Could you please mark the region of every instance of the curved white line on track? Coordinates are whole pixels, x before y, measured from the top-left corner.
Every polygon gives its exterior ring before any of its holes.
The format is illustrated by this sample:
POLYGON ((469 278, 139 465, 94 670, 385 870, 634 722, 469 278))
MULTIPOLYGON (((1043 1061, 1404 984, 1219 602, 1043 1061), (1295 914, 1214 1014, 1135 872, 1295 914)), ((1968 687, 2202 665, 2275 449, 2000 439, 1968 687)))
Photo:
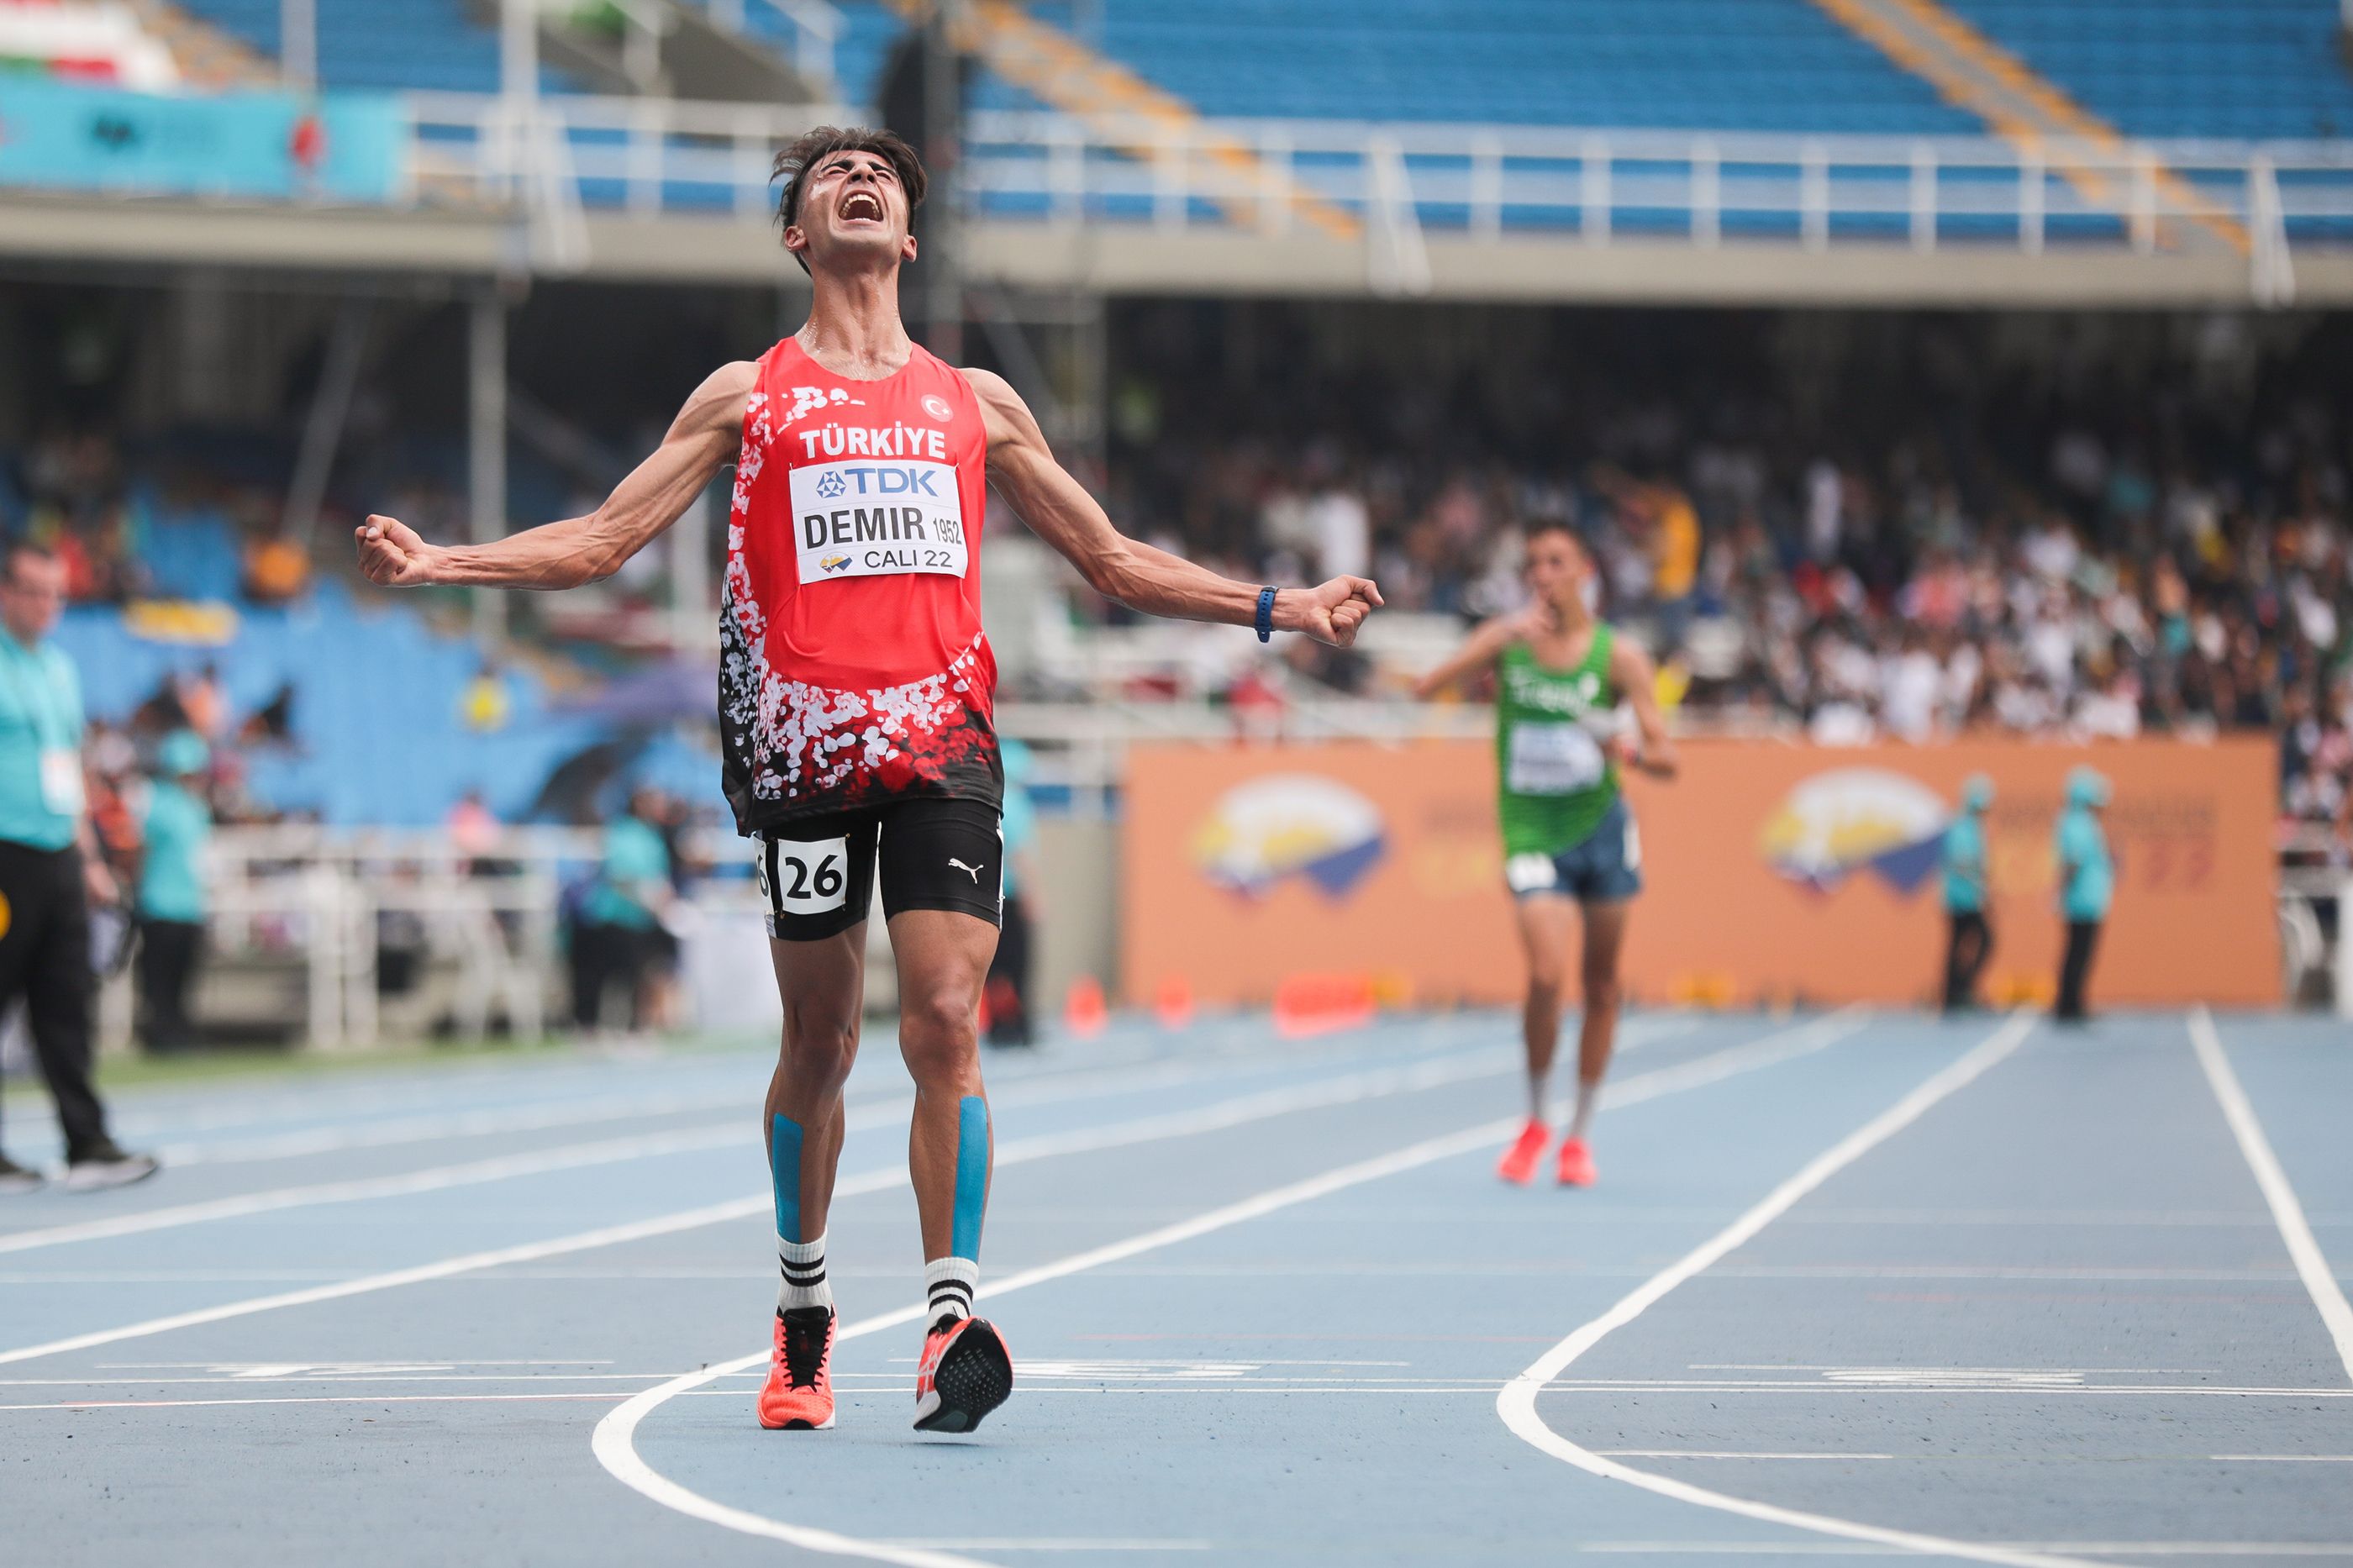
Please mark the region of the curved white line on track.
MULTIPOLYGON (((771 1352, 766 1349, 669 1380, 633 1397, 598 1421, 591 1448, 599 1464, 622 1483, 663 1507, 711 1524, 813 1552, 897 1564, 903 1568, 991 1568, 981 1561, 778 1521, 705 1497, 654 1469, 635 1450, 635 1432, 647 1415, 672 1398, 765 1363, 771 1352)), ((1512 1116, 1427 1140, 1264 1192, 1179 1222, 982 1284, 978 1295, 992 1299, 1177 1244, 1305 1202, 1493 1145, 1518 1129, 1525 1118, 1512 1116)), ((1698 1087, 1819 1050, 1852 1033, 1864 1020, 1859 1009, 1848 1008, 1683 1064, 1641 1075, 1610 1087, 1605 1103, 1614 1108, 1698 1087)), ((920 1302, 840 1328, 838 1342, 918 1321, 926 1309, 920 1302)))
POLYGON ((1804 1166, 1733 1223, 1553 1347, 1504 1387, 1496 1399, 1497 1412, 1510 1431, 1545 1453, 1602 1479, 1620 1480, 1680 1501, 1797 1529, 1917 1552, 1952 1556, 2019 1568, 2087 1568, 2086 1560, 1886 1528, 1738 1498, 1622 1464, 1566 1438, 1546 1425, 1535 1407, 1538 1394, 1569 1365, 1610 1332, 1635 1321, 1660 1300, 1749 1240, 1826 1181, 2013 1052, 2032 1030, 2033 1017, 2015 1014, 1993 1034, 1804 1166))
POLYGON ((2267 1205, 2298 1274, 2314 1303, 2348 1378, 2353 1378, 2353 1310, 2318 1244, 2295 1191, 2270 1144, 2252 1104, 2230 1064, 2210 1012, 2201 1005, 2189 1016, 2189 1028, 2196 1056, 2267 1205))

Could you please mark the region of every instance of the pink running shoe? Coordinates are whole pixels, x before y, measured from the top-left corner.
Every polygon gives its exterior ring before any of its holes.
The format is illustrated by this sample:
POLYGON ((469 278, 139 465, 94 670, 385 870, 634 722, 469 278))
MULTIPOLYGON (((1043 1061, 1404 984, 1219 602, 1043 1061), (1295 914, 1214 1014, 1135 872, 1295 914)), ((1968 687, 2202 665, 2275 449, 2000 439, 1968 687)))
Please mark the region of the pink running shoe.
POLYGON ((1501 1179, 1513 1184, 1526 1185, 1534 1182, 1540 1163, 1549 1142, 1549 1130, 1542 1121, 1531 1119, 1498 1162, 1497 1173, 1501 1179))
POLYGON ((1596 1167, 1587 1144, 1581 1138, 1565 1141, 1558 1152, 1557 1180, 1563 1185, 1589 1188, 1597 1180, 1596 1167))

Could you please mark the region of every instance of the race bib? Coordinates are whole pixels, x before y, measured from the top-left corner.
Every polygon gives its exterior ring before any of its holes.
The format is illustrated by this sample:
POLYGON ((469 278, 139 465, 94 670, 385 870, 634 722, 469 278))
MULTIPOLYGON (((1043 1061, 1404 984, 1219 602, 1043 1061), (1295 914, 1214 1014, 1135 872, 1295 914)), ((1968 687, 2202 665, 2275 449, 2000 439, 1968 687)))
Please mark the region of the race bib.
POLYGON ((1505 876, 1508 888, 1515 893, 1528 893, 1556 888, 1559 880, 1556 864, 1552 856, 1535 851, 1510 856, 1505 864, 1505 876))
POLYGON ((83 773, 79 753, 71 748, 48 748, 40 754, 40 785, 45 806, 55 815, 78 817, 84 809, 83 773))
POLYGON ((1577 723, 1517 722, 1512 729, 1507 756, 1507 787, 1515 795, 1567 795, 1599 784, 1606 772, 1606 760, 1599 743, 1588 731, 1577 723))
POLYGON ((966 574, 968 555, 956 471, 953 464, 918 459, 850 459, 796 466, 789 476, 800 582, 903 574, 966 574))
POLYGON ((761 890, 772 911, 778 915, 816 915, 841 910, 847 902, 849 858, 845 837, 807 842, 780 839, 770 841, 754 861, 761 890))

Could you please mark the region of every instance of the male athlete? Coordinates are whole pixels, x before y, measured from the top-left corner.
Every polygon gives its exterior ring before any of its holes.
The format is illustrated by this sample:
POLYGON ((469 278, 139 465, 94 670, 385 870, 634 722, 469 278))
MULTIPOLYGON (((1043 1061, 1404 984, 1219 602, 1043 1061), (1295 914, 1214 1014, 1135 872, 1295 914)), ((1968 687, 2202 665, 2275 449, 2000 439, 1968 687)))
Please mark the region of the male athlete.
POLYGON ((1499 1163, 1499 1175, 1518 1185, 1532 1183, 1549 1141, 1546 1094, 1559 1030, 1574 900, 1583 911, 1582 996, 1577 1093, 1568 1135, 1558 1149, 1557 1179, 1566 1185, 1590 1186, 1597 1173, 1587 1141, 1612 1047, 1620 1003, 1619 965, 1630 900, 1641 889, 1639 838, 1619 777, 1628 765, 1662 778, 1672 778, 1678 763, 1654 695, 1654 668, 1647 654, 1592 613, 1587 596, 1595 576, 1587 549, 1565 525, 1540 526, 1527 542, 1525 575, 1535 596, 1528 608, 1482 624, 1459 651, 1417 683, 1417 694, 1426 699, 1482 668, 1495 668, 1500 812, 1507 884, 1513 894, 1529 973, 1524 1021, 1530 1119, 1499 1163), (1621 700, 1632 710, 1640 741, 1627 737, 1617 717, 1621 700))
POLYGON ((723 593, 719 700, 726 788, 741 832, 753 839, 785 1019, 763 1130, 774 1184, 782 1280, 760 1423, 770 1428, 829 1428, 835 1417, 828 1363, 837 1324, 824 1262, 828 1208, 844 1134, 843 1088, 860 1041, 865 922, 877 868, 900 981, 902 1053, 917 1087, 909 1148, 925 1264, 928 1329, 916 1382, 918 1430, 969 1431, 1009 1394, 1012 1368, 1002 1337, 971 1314, 993 1145, 978 1058, 976 1005, 999 931, 1002 768, 992 717, 995 661, 982 631, 976 554, 990 485, 1101 594, 1147 614, 1297 631, 1345 647, 1381 596, 1363 577, 1284 590, 1236 583, 1117 533, 1092 496, 1057 465, 1026 405, 997 374, 951 367, 910 342, 898 310, 899 268, 917 255, 909 223, 926 180, 913 149, 891 132, 818 128, 777 155, 783 246, 813 279, 808 321, 755 362, 726 364, 693 392, 660 445, 595 511, 477 546, 432 546, 395 519, 372 515, 357 532, 362 565, 373 582, 558 589, 607 577, 674 521, 731 458, 736 464, 723 593))

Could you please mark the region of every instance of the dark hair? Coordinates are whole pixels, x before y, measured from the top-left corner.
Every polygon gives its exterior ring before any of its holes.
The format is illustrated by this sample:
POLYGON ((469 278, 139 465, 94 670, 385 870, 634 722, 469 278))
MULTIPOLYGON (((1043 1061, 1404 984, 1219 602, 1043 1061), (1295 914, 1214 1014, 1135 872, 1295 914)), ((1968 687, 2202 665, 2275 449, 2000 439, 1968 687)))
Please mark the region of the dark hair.
POLYGON ((1583 553, 1589 553, 1582 537, 1569 522, 1561 519, 1546 518, 1535 522, 1525 531, 1525 542, 1532 544, 1538 539, 1548 533, 1558 533, 1566 538, 1583 553))
MULTIPOLYGON (((927 178, 919 156, 907 142, 892 131, 855 127, 818 126, 800 135, 776 154, 771 177, 784 181, 776 218, 780 228, 795 224, 803 186, 808 172, 828 156, 846 152, 863 152, 880 156, 892 165, 907 196, 910 214, 919 207, 925 195, 927 178)), ((806 257, 795 254, 805 273, 809 269, 806 257)))

